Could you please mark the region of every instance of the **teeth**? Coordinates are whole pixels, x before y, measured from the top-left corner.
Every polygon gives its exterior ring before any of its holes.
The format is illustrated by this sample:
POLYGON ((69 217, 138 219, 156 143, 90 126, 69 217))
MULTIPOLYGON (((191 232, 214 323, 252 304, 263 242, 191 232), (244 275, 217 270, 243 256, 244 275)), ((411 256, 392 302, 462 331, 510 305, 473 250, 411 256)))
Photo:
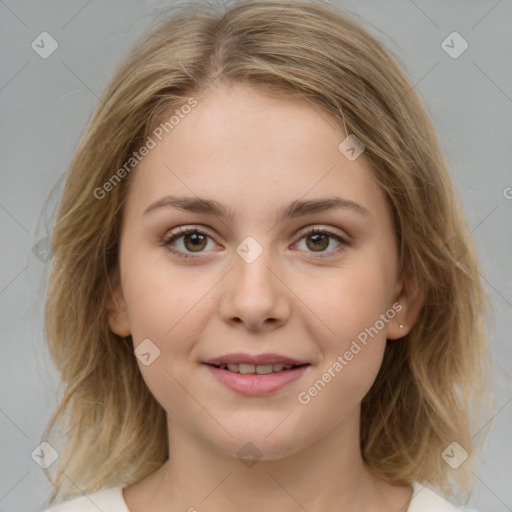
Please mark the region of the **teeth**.
POLYGON ((239 367, 238 371, 242 374, 250 374, 255 373, 255 365, 251 364, 243 364, 243 363, 238 365, 239 367))
POLYGON ((273 372, 273 366, 271 365, 257 365, 256 368, 256 373, 259 374, 268 374, 273 372))
POLYGON ((285 370, 291 369, 294 365, 275 364, 257 365, 241 363, 242 364, 230 363, 228 364, 222 364, 218 367, 221 369, 226 369, 232 372, 244 374, 268 374, 274 372, 279 372, 285 370))

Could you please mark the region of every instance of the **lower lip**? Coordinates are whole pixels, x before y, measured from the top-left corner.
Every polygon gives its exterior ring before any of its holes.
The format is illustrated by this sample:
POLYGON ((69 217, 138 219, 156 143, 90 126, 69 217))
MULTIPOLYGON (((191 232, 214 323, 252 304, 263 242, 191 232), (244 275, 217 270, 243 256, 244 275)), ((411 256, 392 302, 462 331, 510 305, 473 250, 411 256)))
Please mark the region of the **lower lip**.
POLYGON ((282 371, 265 374, 243 374, 221 369, 211 365, 206 365, 216 378, 227 387, 236 392, 249 396, 259 396, 276 391, 293 382, 301 377, 309 365, 306 365, 282 371))

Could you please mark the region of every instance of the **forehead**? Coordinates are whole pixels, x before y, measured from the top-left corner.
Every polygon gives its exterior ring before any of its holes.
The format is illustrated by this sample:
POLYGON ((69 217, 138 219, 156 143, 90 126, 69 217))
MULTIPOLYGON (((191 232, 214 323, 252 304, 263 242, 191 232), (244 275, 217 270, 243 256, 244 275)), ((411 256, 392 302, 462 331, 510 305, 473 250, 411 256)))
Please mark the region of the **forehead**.
POLYGON ((251 215, 260 209, 278 208, 294 200, 339 195, 375 208, 380 206, 374 202, 384 202, 384 195, 372 178, 363 155, 351 162, 337 149, 346 136, 336 121, 320 109, 303 100, 285 100, 265 95, 250 87, 208 88, 206 95, 196 96, 197 105, 179 117, 179 122, 161 136, 161 140, 155 139, 156 145, 143 159, 133 174, 130 193, 139 210, 166 194, 208 197, 213 198, 243 215, 250 208, 251 215))

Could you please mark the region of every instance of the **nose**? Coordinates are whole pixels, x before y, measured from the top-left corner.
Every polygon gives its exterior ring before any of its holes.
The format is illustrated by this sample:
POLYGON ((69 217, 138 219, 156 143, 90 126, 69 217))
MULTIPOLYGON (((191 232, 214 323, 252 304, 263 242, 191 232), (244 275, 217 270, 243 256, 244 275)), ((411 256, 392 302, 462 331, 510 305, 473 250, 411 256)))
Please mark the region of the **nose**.
POLYGON ((234 260, 234 267, 223 282, 220 303, 220 313, 224 321, 235 326, 243 325, 247 329, 253 331, 268 331, 273 330, 285 324, 290 316, 290 291, 285 285, 275 263, 270 256, 270 251, 265 251, 254 261, 249 263, 235 253, 234 260))

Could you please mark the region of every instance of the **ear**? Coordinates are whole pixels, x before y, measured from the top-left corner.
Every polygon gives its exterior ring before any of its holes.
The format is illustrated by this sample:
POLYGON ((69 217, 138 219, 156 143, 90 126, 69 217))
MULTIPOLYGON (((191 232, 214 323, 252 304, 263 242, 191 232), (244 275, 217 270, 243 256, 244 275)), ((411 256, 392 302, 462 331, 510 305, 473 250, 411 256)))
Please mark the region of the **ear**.
POLYGON ((424 302, 423 292, 416 279, 409 275, 399 279, 395 286, 392 310, 396 311, 395 317, 389 322, 386 337, 391 340, 402 338, 409 333, 417 320, 424 302), (404 326, 401 329, 400 325, 404 326))
POLYGON ((107 300, 107 318, 111 331, 122 337, 128 336, 131 334, 127 310, 122 290, 118 267, 112 274, 111 284, 112 282, 111 294, 107 300))

